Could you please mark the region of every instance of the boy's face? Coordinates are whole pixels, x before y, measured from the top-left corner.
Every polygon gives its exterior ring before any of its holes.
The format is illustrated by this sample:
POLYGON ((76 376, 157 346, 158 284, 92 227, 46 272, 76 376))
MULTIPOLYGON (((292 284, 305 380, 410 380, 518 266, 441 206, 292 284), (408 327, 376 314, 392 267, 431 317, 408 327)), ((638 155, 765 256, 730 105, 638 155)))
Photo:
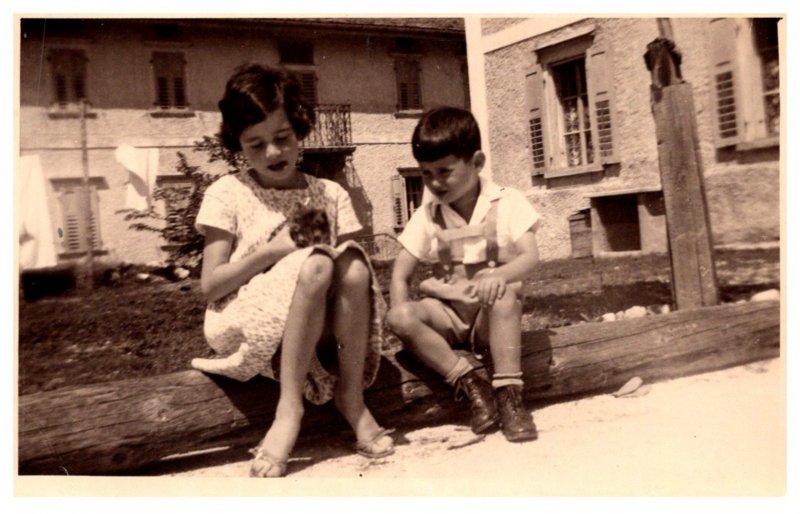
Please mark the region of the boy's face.
POLYGON ((425 162, 419 161, 422 176, 425 186, 443 203, 449 204, 470 196, 478 190, 479 178, 479 173, 485 162, 485 157, 481 151, 477 151, 472 158, 466 160, 450 155, 435 161, 425 162))

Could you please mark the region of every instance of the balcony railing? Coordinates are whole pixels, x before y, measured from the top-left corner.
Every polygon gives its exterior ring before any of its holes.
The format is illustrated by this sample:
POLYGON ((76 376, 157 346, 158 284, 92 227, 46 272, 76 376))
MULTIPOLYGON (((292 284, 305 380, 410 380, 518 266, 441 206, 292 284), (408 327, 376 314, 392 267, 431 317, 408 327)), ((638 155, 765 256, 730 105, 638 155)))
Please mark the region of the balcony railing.
POLYGON ((324 104, 315 106, 316 118, 316 123, 310 134, 302 142, 302 147, 306 149, 332 149, 342 147, 350 147, 352 143, 352 135, 350 109, 350 104, 324 104))

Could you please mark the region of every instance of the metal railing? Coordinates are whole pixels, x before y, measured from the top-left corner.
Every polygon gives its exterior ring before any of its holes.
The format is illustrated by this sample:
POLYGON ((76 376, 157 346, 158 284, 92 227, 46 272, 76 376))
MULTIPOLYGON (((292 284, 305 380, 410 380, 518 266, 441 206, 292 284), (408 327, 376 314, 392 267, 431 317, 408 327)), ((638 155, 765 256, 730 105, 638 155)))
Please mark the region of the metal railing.
POLYGON ((376 261, 389 261, 394 259, 397 255, 401 247, 401 245, 393 235, 385 233, 376 234, 357 237, 354 240, 361 245, 370 258, 376 261))
POLYGON ((331 148, 352 146, 351 109, 349 104, 322 104, 315 106, 316 122, 311 132, 302 142, 302 148, 331 148))

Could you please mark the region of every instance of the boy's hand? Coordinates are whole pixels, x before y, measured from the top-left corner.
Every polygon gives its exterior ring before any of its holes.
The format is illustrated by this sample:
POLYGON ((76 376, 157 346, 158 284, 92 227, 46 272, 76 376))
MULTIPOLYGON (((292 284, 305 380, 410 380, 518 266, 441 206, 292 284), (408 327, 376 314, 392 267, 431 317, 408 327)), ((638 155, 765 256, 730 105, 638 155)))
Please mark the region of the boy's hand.
POLYGON ((477 288, 477 295, 481 304, 488 306, 492 305, 505 294, 507 283, 505 278, 501 275, 496 273, 494 268, 490 268, 481 270, 475 274, 474 278, 477 288))

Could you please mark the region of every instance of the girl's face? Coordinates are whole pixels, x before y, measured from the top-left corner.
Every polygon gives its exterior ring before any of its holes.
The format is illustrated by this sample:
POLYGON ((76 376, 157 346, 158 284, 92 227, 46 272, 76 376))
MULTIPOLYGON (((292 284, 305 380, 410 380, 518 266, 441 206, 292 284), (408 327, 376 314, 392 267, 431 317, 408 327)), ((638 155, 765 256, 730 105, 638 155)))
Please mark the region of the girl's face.
POLYGON ((268 114, 265 120, 246 128, 240 135, 240 142, 243 153, 252 167, 257 173, 259 182, 266 187, 287 187, 294 184, 299 173, 296 168, 299 152, 298 140, 283 108, 280 108, 268 114))

